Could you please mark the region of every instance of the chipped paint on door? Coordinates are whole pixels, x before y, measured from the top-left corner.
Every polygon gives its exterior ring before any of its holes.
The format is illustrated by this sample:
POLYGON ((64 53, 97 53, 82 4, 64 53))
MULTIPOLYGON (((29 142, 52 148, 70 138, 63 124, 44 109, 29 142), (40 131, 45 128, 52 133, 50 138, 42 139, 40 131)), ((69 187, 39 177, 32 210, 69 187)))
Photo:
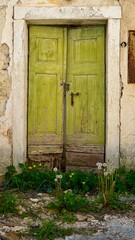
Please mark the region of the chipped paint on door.
POLYGON ((67 158, 70 165, 94 166, 96 161, 103 161, 104 157, 104 107, 105 103, 104 82, 104 27, 100 26, 98 27, 81 27, 70 29, 68 35, 68 59, 67 80, 70 85, 70 90, 67 94, 67 115, 66 142, 67 158))
POLYGON ((39 156, 40 160, 44 160, 44 155, 46 156, 51 153, 62 153, 63 149, 63 128, 62 126, 63 122, 63 118, 62 114, 63 110, 63 90, 61 86, 61 82, 63 78, 63 62, 64 40, 64 29, 56 27, 32 26, 30 28, 30 39, 29 62, 29 92, 28 115, 28 154, 30 158, 35 159, 39 156))
POLYGON ((67 159, 67 164, 85 166, 94 166, 97 161, 103 161, 104 157, 104 103, 105 99, 104 84, 104 26, 76 27, 31 26, 30 29, 30 48, 29 71, 29 94, 28 127, 28 154, 31 159, 36 159, 45 160, 47 156, 52 154, 62 156, 63 150, 67 159), (66 90, 64 82, 68 87, 66 90))

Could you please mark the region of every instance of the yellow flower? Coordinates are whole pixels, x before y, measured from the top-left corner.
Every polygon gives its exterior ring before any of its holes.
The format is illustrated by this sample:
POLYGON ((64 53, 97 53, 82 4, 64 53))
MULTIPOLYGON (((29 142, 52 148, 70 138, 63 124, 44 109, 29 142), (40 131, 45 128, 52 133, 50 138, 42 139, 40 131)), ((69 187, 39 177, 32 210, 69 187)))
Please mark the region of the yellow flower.
POLYGON ((71 178, 72 178, 72 175, 68 176, 71 178))
POLYGON ((43 165, 41 164, 40 162, 39 167, 43 165))
POLYGON ((36 165, 33 165, 33 168, 36 168, 36 165))
POLYGON ((85 183, 86 182, 82 182, 83 186, 85 183))
POLYGON ((27 167, 31 170, 33 168, 31 166, 27 167))

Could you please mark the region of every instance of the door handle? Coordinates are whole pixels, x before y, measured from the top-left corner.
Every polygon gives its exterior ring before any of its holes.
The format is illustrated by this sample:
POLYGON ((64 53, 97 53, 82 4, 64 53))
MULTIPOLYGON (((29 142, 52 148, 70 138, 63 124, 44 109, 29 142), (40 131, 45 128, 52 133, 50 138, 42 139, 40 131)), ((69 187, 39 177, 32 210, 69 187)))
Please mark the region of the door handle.
POLYGON ((72 91, 71 93, 71 106, 74 106, 74 96, 79 96, 79 92, 73 93, 72 91))

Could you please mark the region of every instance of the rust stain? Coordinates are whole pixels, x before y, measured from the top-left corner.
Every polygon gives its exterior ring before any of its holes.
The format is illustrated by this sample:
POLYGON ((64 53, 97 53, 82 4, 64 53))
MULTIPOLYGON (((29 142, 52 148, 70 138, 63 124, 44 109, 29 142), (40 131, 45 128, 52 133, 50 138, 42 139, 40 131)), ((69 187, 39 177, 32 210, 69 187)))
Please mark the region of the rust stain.
POLYGON ((129 31, 129 39, 128 43, 129 41, 128 56, 128 83, 135 83, 135 31, 129 31))
POLYGON ((12 145, 12 130, 10 129, 8 129, 7 132, 8 139, 10 144, 12 145))

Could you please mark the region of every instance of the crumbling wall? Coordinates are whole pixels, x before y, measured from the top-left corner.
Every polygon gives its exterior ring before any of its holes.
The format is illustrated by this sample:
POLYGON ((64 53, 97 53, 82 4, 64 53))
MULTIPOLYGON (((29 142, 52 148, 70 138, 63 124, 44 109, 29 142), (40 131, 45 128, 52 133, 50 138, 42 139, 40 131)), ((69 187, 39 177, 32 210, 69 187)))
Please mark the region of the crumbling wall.
POLYGON ((3 43, 0 47, 0 117, 1 117, 5 114, 6 104, 8 100, 10 94, 11 88, 11 79, 8 74, 8 68, 10 59, 9 58, 9 48, 7 44, 5 43, 3 43))
POLYGON ((129 84, 128 81, 128 31, 131 30, 135 30, 135 20, 134 16, 135 10, 135 0, 119 0, 120 4, 122 8, 121 30, 121 42, 125 42, 127 43, 126 47, 121 47, 121 51, 120 70, 121 90, 120 111, 121 118, 120 119, 120 146, 121 164, 125 164, 131 168, 135 168, 135 84, 129 84))
POLYGON ((12 48, 12 32, 7 30, 12 27, 12 19, 9 14, 9 16, 11 25, 6 30, 6 24, 7 20, 9 21, 7 13, 8 13, 8 5, 6 5, 7 1, 4 1, 4 5, 0 4, 0 176, 1 174, 2 176, 6 169, 6 166, 10 165, 12 162, 12 98, 11 89, 12 85, 11 78, 11 68, 12 60, 11 62, 12 48), (11 43, 10 45, 9 43, 9 39, 11 43), (11 32, 11 36, 9 35, 11 32))

